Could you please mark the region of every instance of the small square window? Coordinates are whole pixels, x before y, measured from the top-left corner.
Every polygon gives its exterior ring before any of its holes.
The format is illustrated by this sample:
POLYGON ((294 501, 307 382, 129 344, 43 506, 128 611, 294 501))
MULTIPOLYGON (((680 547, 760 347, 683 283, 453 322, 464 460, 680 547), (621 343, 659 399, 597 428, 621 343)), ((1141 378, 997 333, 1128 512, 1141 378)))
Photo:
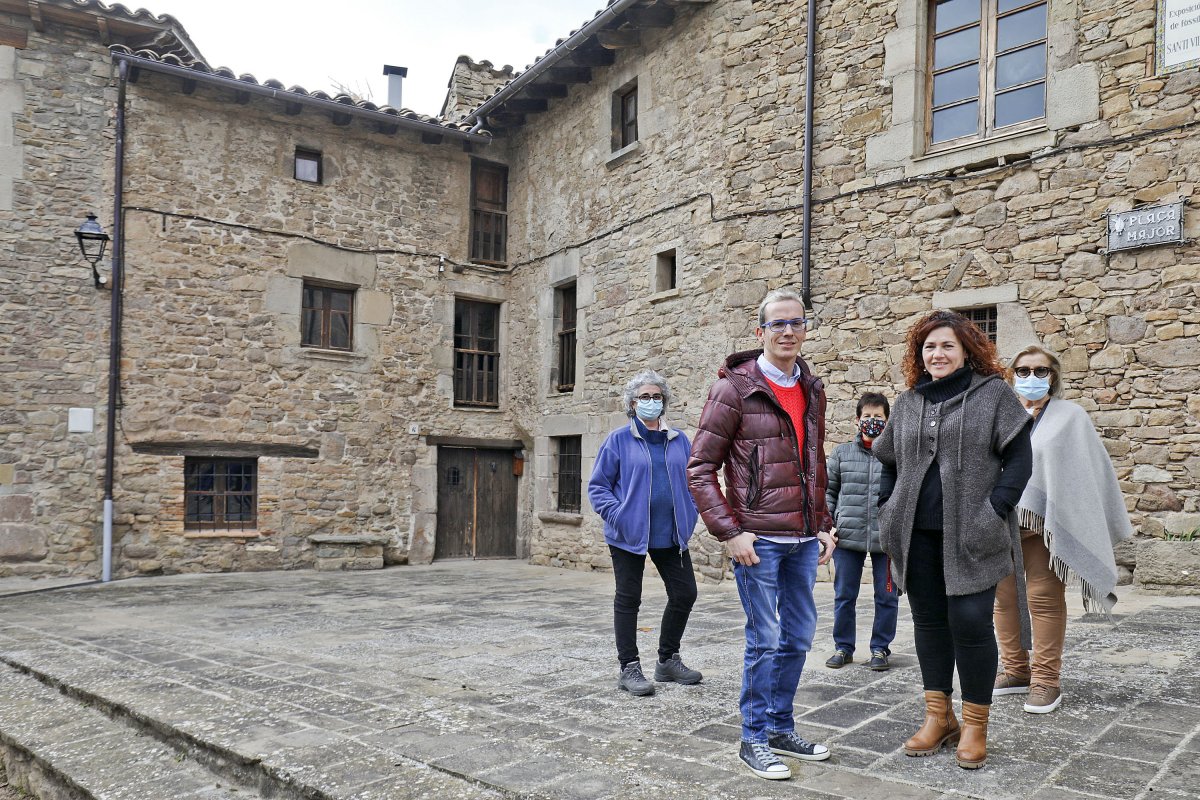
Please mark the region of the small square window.
POLYGON ((184 528, 190 530, 254 530, 257 526, 257 459, 185 457, 185 493, 184 528))
POLYGON ((558 512, 579 513, 581 509, 582 483, 581 454, 582 436, 564 436, 554 438, 556 445, 557 497, 556 508, 558 512))
POLYGON ((294 176, 297 180, 314 183, 322 183, 322 154, 316 151, 297 149, 295 153, 295 167, 294 176))
POLYGON ((997 342, 998 318, 996 305, 963 310, 959 311, 984 332, 992 343, 997 342))
POLYGON ((676 250, 673 248, 657 254, 656 259, 655 282, 655 292, 663 292, 678 288, 677 259, 676 250))
POLYGON ((305 281, 302 291, 301 326, 301 346, 348 351, 352 349, 353 316, 355 290, 324 285, 305 281))

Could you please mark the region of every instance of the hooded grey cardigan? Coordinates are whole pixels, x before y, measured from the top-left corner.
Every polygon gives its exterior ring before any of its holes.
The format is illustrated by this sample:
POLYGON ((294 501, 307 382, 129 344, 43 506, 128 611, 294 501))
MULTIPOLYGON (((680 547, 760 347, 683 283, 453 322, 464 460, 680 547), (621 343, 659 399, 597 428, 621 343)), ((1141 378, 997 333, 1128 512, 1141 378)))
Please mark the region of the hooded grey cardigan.
MULTIPOLYGON (((905 589, 913 522, 923 477, 936 458, 943 491, 943 536, 946 594, 965 595, 987 590, 1012 573, 1023 574, 1022 551, 1015 513, 1000 518, 989 499, 1002 471, 1001 452, 1032 420, 1009 385, 1001 377, 973 374, 967 390, 941 403, 933 403, 912 389, 899 395, 885 429, 871 449, 880 462, 896 466, 896 485, 888 501, 880 508, 879 519, 882 548, 889 555, 896 585, 905 589)), ((1028 616, 1025 612, 1022 638, 1029 649, 1028 616)), ((1025 608, 1023 581, 1017 581, 1019 606, 1025 608)))

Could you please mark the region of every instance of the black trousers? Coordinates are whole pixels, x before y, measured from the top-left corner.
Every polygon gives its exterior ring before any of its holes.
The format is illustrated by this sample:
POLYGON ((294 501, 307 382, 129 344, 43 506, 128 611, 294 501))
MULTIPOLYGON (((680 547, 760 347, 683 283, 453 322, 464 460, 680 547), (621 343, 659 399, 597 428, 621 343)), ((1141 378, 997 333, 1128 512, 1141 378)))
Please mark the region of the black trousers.
POLYGON ((954 669, 957 665, 963 701, 990 706, 998 662, 998 651, 993 624, 995 586, 972 595, 948 596, 945 587, 942 531, 917 529, 913 533, 908 556, 907 587, 914 625, 915 644, 925 690, 952 693, 954 669))
MULTIPOLYGON (((659 660, 665 660, 679 652, 680 642, 697 595, 697 589, 689 552, 671 548, 649 549, 649 555, 663 580, 668 598, 660 628, 658 654, 659 660)), ((636 640, 638 611, 640 607, 646 556, 633 553, 610 545, 616 586, 614 606, 614 624, 619 663, 622 667, 631 662, 640 661, 636 640)))

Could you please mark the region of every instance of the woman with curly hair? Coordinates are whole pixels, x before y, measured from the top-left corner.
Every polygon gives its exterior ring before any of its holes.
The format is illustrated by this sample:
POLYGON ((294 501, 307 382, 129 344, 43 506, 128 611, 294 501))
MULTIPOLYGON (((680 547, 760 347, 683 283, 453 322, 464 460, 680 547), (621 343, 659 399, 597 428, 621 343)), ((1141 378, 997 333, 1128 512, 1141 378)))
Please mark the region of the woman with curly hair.
MULTIPOLYGON (((985 764, 988 719, 998 661, 992 614, 997 584, 1007 576, 1023 571, 1021 546, 1014 509, 1031 474, 1030 417, 1006 380, 994 346, 972 322, 954 311, 936 311, 918 320, 908 331, 903 368, 909 389, 899 395, 887 425, 872 447, 882 465, 879 522, 882 548, 890 558, 895 585, 908 593, 926 706, 924 725, 903 745, 906 755, 923 756, 935 754, 943 744, 957 742, 957 765, 971 770, 985 764), (956 666, 962 693, 962 726, 957 722, 950 700, 956 666)), ((1028 647, 1028 614, 1021 636, 1028 647)))

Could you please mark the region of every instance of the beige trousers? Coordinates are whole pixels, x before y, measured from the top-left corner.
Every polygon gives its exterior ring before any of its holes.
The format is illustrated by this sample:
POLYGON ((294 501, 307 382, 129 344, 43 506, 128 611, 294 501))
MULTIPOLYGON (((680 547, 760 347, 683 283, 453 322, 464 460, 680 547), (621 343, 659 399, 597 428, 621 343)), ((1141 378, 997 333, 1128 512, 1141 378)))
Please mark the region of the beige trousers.
POLYGON ((1001 660, 1005 673, 1014 677, 1031 676, 1031 683, 1059 688, 1062 656, 1065 638, 1067 615, 1064 584, 1051 569, 1049 552, 1041 534, 1021 529, 1028 603, 1032 624, 1033 647, 1032 656, 1021 647, 1021 630, 1014 575, 1004 579, 997 585, 994 620, 1001 660))

